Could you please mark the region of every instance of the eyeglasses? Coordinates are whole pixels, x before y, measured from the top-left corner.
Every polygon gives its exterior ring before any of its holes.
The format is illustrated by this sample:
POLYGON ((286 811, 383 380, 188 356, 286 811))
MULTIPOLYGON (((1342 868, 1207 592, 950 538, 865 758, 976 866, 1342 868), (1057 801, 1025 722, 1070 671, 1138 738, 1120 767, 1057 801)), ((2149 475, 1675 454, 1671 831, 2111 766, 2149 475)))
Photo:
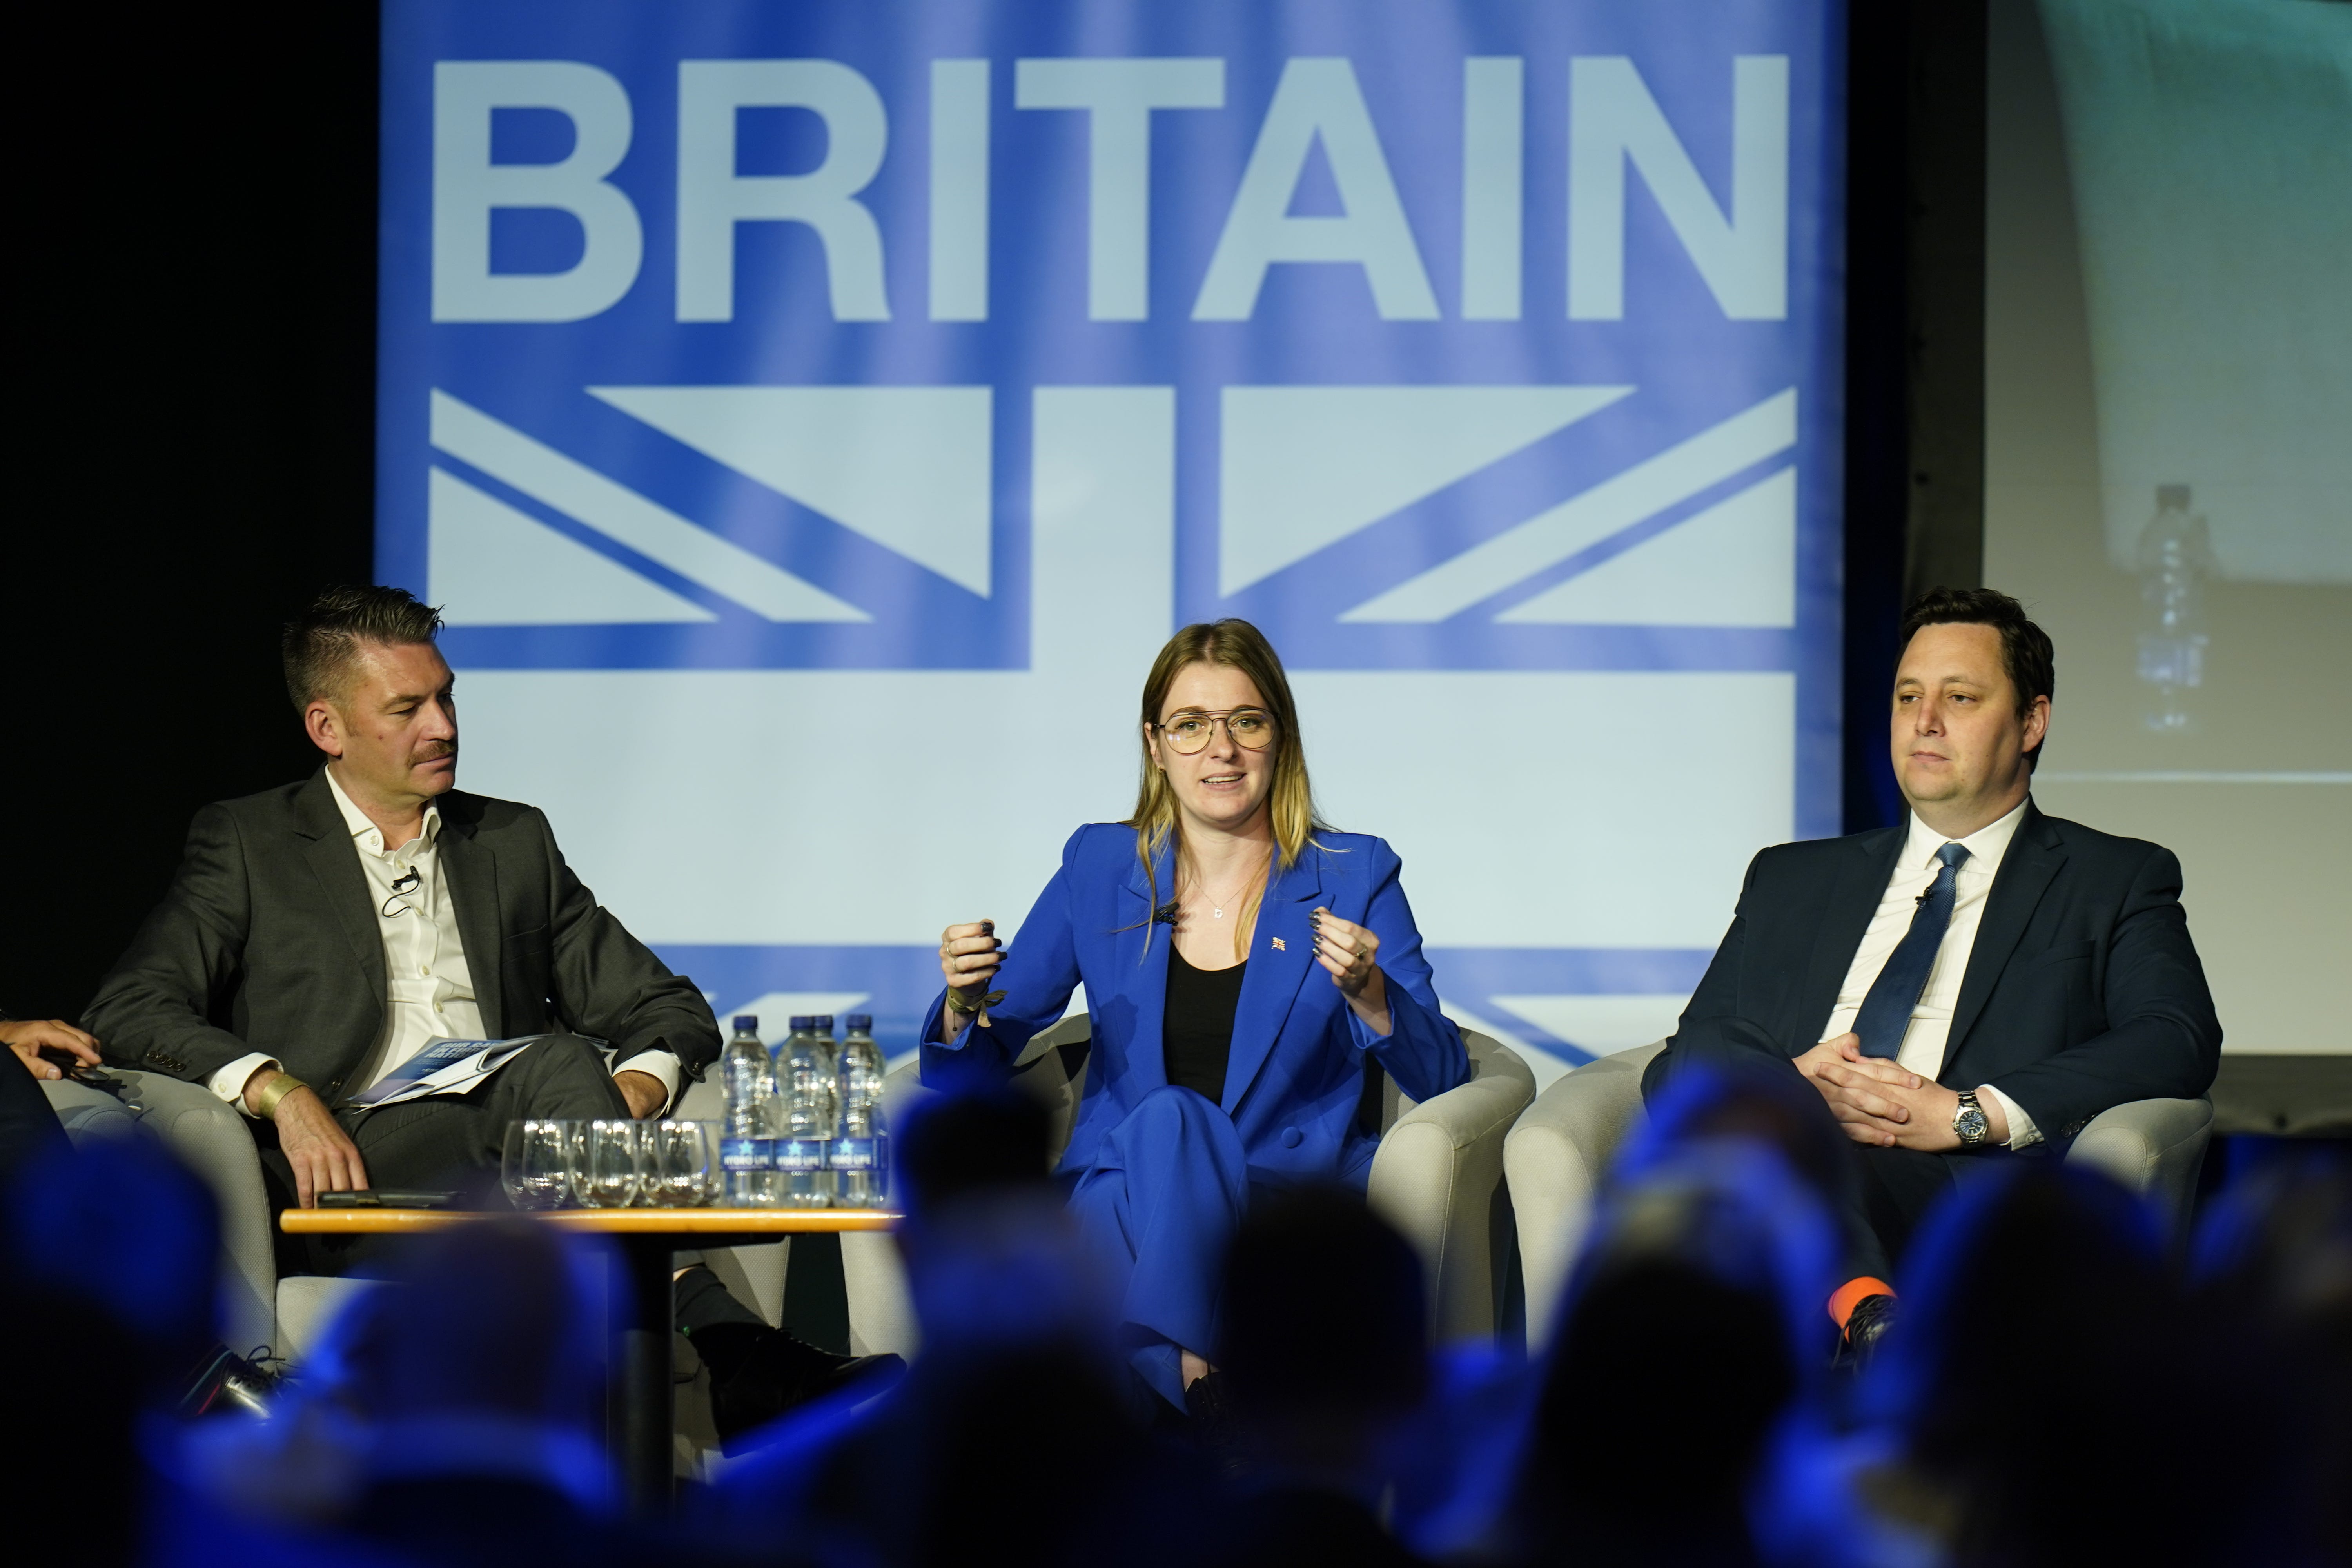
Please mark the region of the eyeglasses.
POLYGON ((1212 740, 1216 724, 1222 722, 1233 742, 1247 750, 1263 751, 1273 743, 1276 734, 1275 720, 1261 709, 1243 708, 1218 714, 1192 709, 1179 712, 1155 727, 1179 754, 1194 754, 1203 750, 1212 740))

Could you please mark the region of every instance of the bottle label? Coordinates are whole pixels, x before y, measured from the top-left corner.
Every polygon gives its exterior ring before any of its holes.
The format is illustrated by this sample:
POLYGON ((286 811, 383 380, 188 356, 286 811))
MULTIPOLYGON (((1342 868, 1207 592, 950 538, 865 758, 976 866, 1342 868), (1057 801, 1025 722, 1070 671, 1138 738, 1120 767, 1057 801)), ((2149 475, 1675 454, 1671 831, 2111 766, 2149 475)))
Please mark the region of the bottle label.
POLYGON ((869 1171, 877 1168, 878 1162, 877 1140, 872 1138, 845 1137, 834 1141, 830 1154, 831 1167, 837 1171, 869 1171))
POLYGON ((747 1138, 722 1138, 720 1147, 721 1168, 728 1173, 754 1173, 771 1169, 772 1140, 747 1138))
POLYGON ((819 1172, 827 1168, 826 1145, 829 1141, 803 1139, 775 1140, 774 1169, 790 1173, 819 1172))

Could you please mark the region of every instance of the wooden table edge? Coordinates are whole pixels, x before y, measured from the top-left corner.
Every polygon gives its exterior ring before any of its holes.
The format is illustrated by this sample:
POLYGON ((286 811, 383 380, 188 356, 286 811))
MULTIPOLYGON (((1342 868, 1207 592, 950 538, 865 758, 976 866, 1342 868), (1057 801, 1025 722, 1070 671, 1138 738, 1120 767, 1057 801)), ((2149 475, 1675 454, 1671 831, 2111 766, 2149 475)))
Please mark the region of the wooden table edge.
POLYGON ((289 1235, 358 1235, 424 1232, 488 1219, 520 1218, 572 1232, 615 1236, 646 1235, 758 1237, 885 1231, 895 1227, 902 1216, 895 1213, 839 1210, 693 1209, 562 1210, 519 1214, 471 1211, 380 1208, 289 1209, 279 1212, 279 1228, 289 1235))

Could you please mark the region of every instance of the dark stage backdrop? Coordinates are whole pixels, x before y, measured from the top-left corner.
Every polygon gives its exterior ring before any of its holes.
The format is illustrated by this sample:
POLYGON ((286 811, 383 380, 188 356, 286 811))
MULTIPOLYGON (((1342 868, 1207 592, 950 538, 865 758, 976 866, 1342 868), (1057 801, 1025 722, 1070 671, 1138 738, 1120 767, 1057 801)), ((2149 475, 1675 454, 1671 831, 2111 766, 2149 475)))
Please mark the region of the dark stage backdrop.
POLYGON ((5 768, 10 869, 0 1007, 16 1016, 75 1016, 172 874, 189 817, 200 805, 295 778, 310 763, 278 676, 275 627, 322 583, 364 578, 371 551, 376 41, 373 6, 155 8, 132 20, 108 7, 44 7, 13 31, 16 82, 14 494, 3 536, 12 706, 5 768))

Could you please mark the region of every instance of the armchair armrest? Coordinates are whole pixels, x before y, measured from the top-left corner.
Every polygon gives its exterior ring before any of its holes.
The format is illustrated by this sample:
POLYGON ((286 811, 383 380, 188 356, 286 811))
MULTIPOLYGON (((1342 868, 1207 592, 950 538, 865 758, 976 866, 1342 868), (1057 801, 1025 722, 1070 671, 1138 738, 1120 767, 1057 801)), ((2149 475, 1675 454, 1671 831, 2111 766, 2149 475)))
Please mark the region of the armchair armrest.
POLYGON ((1517 1225, 1531 1352, 1548 1341, 1562 1292, 1591 1225, 1600 1182, 1620 1147, 1643 1120, 1641 1075, 1664 1042, 1599 1058, 1556 1080, 1522 1115, 1506 1141, 1504 1159, 1517 1225))
POLYGON ((2065 1158, 2100 1171, 2152 1202, 2176 1234, 2185 1225, 2214 1119, 2210 1099, 2151 1099, 2117 1105, 2094 1118, 2074 1142, 2065 1158))
POLYGON ((1504 1142, 1513 1123, 1534 1098, 1533 1073, 1516 1053, 1484 1036, 1463 1030, 1473 1075, 1469 1082, 1404 1110, 1381 1138, 1369 1174, 1367 1201, 1406 1237, 1422 1258, 1431 1301, 1432 1330, 1440 1341, 1493 1334, 1496 1310, 1493 1225, 1494 1204, 1502 1184, 1504 1142))

